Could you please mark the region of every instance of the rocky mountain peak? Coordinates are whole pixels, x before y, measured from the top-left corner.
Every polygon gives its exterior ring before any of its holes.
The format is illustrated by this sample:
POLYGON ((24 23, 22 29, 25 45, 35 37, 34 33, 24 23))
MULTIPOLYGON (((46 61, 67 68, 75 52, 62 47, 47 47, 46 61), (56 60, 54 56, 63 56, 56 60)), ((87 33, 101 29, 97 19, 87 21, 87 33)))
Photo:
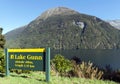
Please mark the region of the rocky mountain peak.
POLYGON ((67 15, 78 14, 78 12, 68 8, 64 7, 55 7, 57 8, 52 8, 42 13, 41 16, 40 16, 36 19, 47 19, 49 17, 56 15, 67 15))

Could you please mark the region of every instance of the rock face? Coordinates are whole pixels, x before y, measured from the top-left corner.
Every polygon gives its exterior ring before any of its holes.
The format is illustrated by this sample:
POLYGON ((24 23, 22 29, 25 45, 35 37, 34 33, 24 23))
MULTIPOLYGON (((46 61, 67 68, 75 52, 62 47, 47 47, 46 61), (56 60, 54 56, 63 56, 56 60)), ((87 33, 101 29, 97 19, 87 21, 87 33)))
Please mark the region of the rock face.
POLYGON ((56 7, 58 8, 53 8, 48 10, 41 14, 41 16, 37 18, 38 20, 41 19, 45 20, 46 19, 49 17, 57 15, 70 15, 77 14, 79 13, 75 11, 65 7, 56 7))
POLYGON ((79 22, 73 21, 73 25, 79 26, 79 27, 83 29, 84 27, 85 29, 85 24, 86 23, 82 22, 77 21, 79 22))
POLYGON ((33 21, 29 23, 26 27, 17 29, 18 30, 14 30, 6 34, 6 35, 7 40, 6 47, 13 48, 18 47, 22 48, 24 47, 28 48, 33 47, 50 47, 54 49, 114 49, 119 49, 120 47, 120 31, 109 24, 109 23, 102 20, 101 19, 94 16, 83 14, 80 13, 68 8, 62 7, 58 7, 56 8, 50 9, 46 11, 43 13, 33 21), (12 32, 12 36, 10 35, 12 32), (16 36, 17 34, 17 38, 16 36))

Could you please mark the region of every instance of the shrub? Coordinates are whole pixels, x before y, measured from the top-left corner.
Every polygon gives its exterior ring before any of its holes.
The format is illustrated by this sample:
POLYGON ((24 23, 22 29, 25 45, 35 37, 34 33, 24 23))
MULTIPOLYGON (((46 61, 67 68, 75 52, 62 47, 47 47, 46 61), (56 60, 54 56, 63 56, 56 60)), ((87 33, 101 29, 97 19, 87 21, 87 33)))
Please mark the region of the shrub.
POLYGON ((58 55, 54 55, 56 56, 52 59, 51 64, 52 73, 57 74, 56 72, 57 72, 62 76, 70 76, 74 77, 72 76, 83 78, 97 79, 101 79, 103 75, 103 71, 100 71, 97 67, 93 66, 93 63, 89 62, 91 61, 87 62, 82 61, 80 64, 76 63, 76 60, 72 60, 71 62, 70 60, 63 58, 65 57, 59 54, 56 54, 58 55))
POLYGON ((51 63, 55 65, 54 66, 56 70, 57 71, 58 71, 61 76, 68 74, 66 73, 69 72, 72 68, 70 60, 63 58, 65 57, 59 54, 58 54, 56 55, 55 56, 52 60, 51 63))
POLYGON ((0 72, 5 72, 5 56, 3 50, 0 50, 0 72))
POLYGON ((18 69, 10 69, 10 72, 14 72, 18 74, 26 73, 30 73, 30 70, 26 70, 18 69))
POLYGON ((78 64, 82 63, 81 62, 81 59, 79 57, 75 56, 74 56, 70 59, 76 62, 78 64))
POLYGON ((101 79, 103 75, 103 71, 98 70, 98 68, 93 66, 93 63, 89 62, 88 63, 83 61, 81 64, 76 64, 75 60, 74 62, 73 60, 72 65, 73 65, 72 74, 74 76, 85 78, 96 79, 101 79))
POLYGON ((120 84, 120 70, 116 70, 112 69, 113 68, 109 65, 106 65, 105 69, 103 69, 105 74, 103 76, 104 80, 111 80, 117 82, 119 82, 120 84))

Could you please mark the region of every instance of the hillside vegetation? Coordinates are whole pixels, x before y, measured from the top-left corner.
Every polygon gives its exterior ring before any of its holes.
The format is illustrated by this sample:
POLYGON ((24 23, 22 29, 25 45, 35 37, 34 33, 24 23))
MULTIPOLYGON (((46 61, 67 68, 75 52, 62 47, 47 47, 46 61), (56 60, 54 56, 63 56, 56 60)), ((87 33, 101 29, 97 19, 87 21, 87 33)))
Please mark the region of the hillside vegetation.
POLYGON ((6 43, 6 47, 13 48, 21 48, 40 47, 50 47, 54 49, 119 49, 120 47, 120 31, 116 29, 108 23, 104 21, 97 17, 79 13, 73 10, 63 7, 57 7, 59 8, 55 8, 48 10, 42 14, 37 18, 31 22, 26 26, 23 28, 19 28, 19 32, 18 30, 17 32, 18 28, 15 32, 14 30, 10 32, 9 32, 5 35, 6 37, 7 42, 6 43), (65 12, 66 11, 68 12, 65 12))

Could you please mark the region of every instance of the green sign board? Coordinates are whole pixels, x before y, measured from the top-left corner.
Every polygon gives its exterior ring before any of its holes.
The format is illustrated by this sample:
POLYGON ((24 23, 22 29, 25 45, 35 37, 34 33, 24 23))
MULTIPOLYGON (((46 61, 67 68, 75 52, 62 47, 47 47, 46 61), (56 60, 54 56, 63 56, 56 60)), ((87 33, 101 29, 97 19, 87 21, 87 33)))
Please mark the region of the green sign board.
POLYGON ((11 49, 13 50, 9 49, 8 48, 9 58, 9 68, 14 69, 30 70, 32 70, 45 71, 45 49, 22 49, 22 52, 21 49, 11 49))
POLYGON ((5 50, 6 56, 6 75, 10 74, 9 73, 9 69, 17 69, 26 70, 41 71, 45 71, 46 73, 46 80, 49 81, 50 67, 50 48, 40 48, 38 49, 7 49, 5 50))

